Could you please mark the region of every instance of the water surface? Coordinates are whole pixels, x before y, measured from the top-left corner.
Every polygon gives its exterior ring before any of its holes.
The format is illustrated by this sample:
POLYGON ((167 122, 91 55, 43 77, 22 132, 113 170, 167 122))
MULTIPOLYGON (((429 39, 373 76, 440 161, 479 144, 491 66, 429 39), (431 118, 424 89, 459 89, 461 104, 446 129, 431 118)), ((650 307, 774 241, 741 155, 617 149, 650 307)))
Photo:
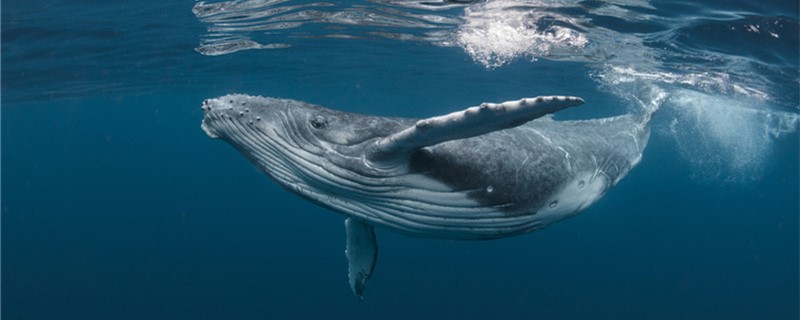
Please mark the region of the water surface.
POLYGON ((4 1, 2 11, 2 315, 11 319, 217 319, 221 318, 512 319, 796 319, 798 315, 798 201, 799 25, 798 3, 789 1, 393 1, 142 1, 132 3, 56 1, 4 1), (416 239, 379 229, 380 261, 362 302, 352 296, 347 285, 342 216, 317 207, 277 187, 226 144, 207 138, 200 128, 202 99, 235 92, 298 99, 352 112, 423 118, 479 104, 549 94, 578 95, 587 105, 557 114, 557 118, 586 119, 657 108, 650 143, 639 166, 595 205, 577 217, 526 236, 481 242, 416 239))

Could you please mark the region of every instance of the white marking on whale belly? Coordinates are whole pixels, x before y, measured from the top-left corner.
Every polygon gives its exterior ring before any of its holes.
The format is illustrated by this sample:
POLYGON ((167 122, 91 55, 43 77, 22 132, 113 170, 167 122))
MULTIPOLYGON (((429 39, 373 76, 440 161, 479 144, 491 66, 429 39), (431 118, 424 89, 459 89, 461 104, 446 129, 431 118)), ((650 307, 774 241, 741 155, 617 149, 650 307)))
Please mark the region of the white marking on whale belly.
POLYGON ((546 224, 550 224, 555 222, 575 215, 595 202, 603 195, 608 188, 608 182, 604 175, 596 175, 592 173, 585 173, 577 176, 546 202, 544 206, 536 215, 546 224))

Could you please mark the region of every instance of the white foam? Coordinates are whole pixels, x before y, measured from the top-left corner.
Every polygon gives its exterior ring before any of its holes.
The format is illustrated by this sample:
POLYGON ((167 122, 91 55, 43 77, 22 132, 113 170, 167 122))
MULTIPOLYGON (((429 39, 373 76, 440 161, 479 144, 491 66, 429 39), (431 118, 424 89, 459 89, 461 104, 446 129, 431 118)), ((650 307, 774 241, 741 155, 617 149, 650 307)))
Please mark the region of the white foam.
POLYGON ((691 164, 692 174, 697 181, 705 183, 732 182, 747 182, 761 179, 775 144, 775 140, 796 132, 799 122, 797 113, 779 111, 773 104, 771 96, 765 91, 731 79, 730 75, 720 72, 693 72, 679 73, 660 71, 649 65, 635 66, 608 66, 594 76, 606 89, 628 101, 636 102, 629 106, 648 111, 658 109, 658 105, 648 105, 648 102, 664 101, 665 111, 655 116, 667 118, 668 127, 658 133, 669 136, 675 143, 678 153, 691 164))
POLYGON ((612 66, 601 75, 607 83, 613 85, 620 85, 628 83, 639 82, 645 81, 651 83, 674 84, 711 92, 716 92, 726 94, 737 94, 760 100, 766 100, 771 97, 765 92, 756 88, 749 87, 732 81, 729 74, 711 71, 701 72, 688 72, 680 74, 671 72, 644 70, 637 69, 630 66, 612 66))
POLYGON ((668 103, 671 117, 668 130, 675 141, 682 156, 692 163, 695 177, 702 181, 721 181, 736 182, 758 180, 763 173, 769 155, 774 145, 773 140, 796 132, 798 125, 798 114, 771 110, 757 100, 747 100, 707 94, 689 90, 674 91, 668 103))
POLYGON ((574 25, 575 21, 565 16, 556 15, 551 12, 535 10, 520 10, 515 8, 536 5, 536 1, 493 1, 465 9, 464 22, 456 32, 456 42, 476 61, 490 68, 499 67, 519 57, 527 57, 531 59, 553 55, 558 51, 568 51, 583 48, 588 42, 587 37, 577 30, 553 23, 538 24, 546 19, 554 19, 567 25, 574 25))

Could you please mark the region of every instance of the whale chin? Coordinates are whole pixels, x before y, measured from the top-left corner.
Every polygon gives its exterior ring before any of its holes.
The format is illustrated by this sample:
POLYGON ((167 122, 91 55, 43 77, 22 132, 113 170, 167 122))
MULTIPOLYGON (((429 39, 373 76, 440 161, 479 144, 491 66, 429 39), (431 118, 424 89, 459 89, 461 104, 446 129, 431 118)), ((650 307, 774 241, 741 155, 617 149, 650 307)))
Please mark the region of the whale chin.
POLYGON ((219 135, 214 128, 207 125, 205 121, 201 124, 201 128, 207 135, 207 136, 213 139, 217 139, 221 137, 219 135))

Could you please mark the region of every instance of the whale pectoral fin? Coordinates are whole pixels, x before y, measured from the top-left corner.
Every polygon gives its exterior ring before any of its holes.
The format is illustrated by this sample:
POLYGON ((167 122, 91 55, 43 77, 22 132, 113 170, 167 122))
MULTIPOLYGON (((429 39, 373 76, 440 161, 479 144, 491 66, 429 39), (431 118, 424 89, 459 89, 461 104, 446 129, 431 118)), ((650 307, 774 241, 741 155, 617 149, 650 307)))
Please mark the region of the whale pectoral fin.
POLYGON ((580 97, 560 96, 541 96, 534 98, 528 98, 500 103, 486 103, 448 114, 420 120, 413 126, 379 140, 376 151, 372 156, 373 160, 392 159, 408 154, 417 149, 447 141, 472 137, 499 130, 515 127, 535 119, 571 106, 575 106, 585 103, 580 97))
POLYGON ((373 226, 351 218, 347 218, 345 222, 347 240, 346 251, 345 251, 349 264, 349 281, 351 289, 356 296, 362 299, 366 283, 372 274, 377 257, 377 244, 373 226))

